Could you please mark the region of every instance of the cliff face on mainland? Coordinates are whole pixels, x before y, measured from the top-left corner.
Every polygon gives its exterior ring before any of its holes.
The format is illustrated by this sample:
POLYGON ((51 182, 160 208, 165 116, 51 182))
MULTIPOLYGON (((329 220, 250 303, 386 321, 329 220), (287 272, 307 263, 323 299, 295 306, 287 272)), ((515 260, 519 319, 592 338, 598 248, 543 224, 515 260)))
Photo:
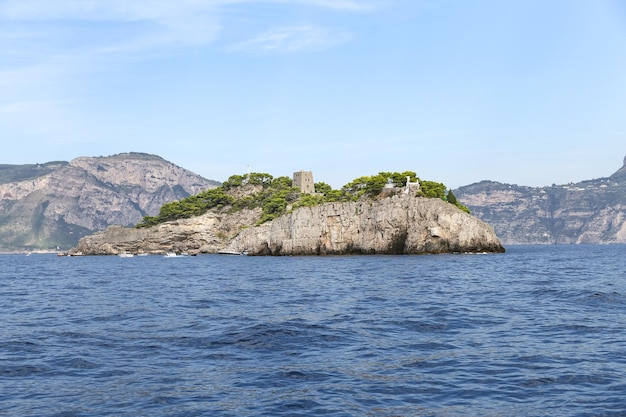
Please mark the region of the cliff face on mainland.
POLYGON ((585 181, 579 183, 546 187, 529 187, 486 181, 462 187, 454 191, 457 198, 470 209, 475 216, 492 225, 504 244, 564 244, 605 243, 626 243, 626 157, 623 167, 609 177, 585 181))
POLYGON ((407 254, 469 252, 503 252, 504 248, 489 225, 441 200, 397 195, 389 198, 346 203, 329 203, 309 208, 303 207, 259 226, 254 226, 261 214, 261 210, 244 210, 230 214, 226 208, 218 212, 212 211, 194 218, 174 221, 143 229, 116 227, 82 238, 73 253, 93 254, 140 253, 161 253, 169 251, 197 253, 215 253, 222 250, 239 252, 246 251, 251 255, 373 254, 407 254))
POLYGON ((115 224, 131 225, 139 222, 146 215, 155 215, 164 203, 180 199, 218 185, 215 181, 207 180, 189 171, 168 162, 157 156, 138 153, 127 153, 106 157, 81 157, 68 162, 54 162, 43 164, 14 166, 10 165, 0 165, 0 250, 20 250, 68 248, 76 245, 81 237, 115 224))

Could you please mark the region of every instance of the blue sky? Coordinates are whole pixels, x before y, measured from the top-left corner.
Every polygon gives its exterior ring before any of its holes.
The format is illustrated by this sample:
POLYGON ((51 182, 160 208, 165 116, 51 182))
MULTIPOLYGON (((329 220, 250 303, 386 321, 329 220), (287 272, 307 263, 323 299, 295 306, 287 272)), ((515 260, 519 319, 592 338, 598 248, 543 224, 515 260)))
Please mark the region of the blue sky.
POLYGON ((626 2, 619 0, 179 0, 0 0, 0 163, 15 164, 68 160, 81 156, 102 156, 131 151, 153 153, 210 179, 222 181, 249 168, 279 177, 301 169, 314 171, 315 181, 324 181, 337 188, 355 178, 384 171, 414 170, 423 179, 440 181, 454 188, 486 179, 531 186, 559 184, 607 176, 621 167, 626 151, 626 2))

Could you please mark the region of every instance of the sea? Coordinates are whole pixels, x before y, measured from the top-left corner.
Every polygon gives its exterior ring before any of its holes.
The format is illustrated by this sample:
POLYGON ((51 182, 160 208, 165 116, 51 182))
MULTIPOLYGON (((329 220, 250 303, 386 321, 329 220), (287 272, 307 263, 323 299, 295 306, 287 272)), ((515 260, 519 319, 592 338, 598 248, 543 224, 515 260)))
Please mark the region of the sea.
POLYGON ((509 246, 504 254, 471 254, 404 256, 348 256, 268 257, 209 255, 182 257, 151 256, 127 258, 112 256, 59 257, 52 254, 0 255, 0 415, 50 417, 137 416, 626 416, 626 245, 559 245, 551 246, 509 246))

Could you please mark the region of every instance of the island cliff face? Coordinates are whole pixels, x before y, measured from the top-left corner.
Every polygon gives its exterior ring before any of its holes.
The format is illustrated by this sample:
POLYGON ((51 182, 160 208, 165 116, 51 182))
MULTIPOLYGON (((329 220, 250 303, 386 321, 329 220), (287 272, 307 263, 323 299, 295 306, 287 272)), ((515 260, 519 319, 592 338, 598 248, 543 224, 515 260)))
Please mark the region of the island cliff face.
POLYGON ((429 199, 399 195, 371 202, 331 203, 309 208, 302 208, 279 218, 268 224, 255 228, 244 229, 229 246, 230 250, 238 251, 245 250, 254 254, 282 255, 347 254, 412 254, 466 252, 504 252, 503 248, 491 227, 440 199, 429 199))
POLYGON ((70 252, 92 255, 122 253, 162 253, 170 251, 196 253, 216 253, 220 251, 246 252, 250 255, 314 255, 337 254, 425 254, 461 252, 505 252, 491 226, 439 199, 431 199, 400 195, 387 198, 345 203, 329 203, 312 207, 303 207, 259 226, 253 226, 261 216, 260 210, 244 210, 230 214, 224 209, 219 212, 210 212, 194 218, 168 222, 148 228, 134 229, 119 227, 111 227, 104 231, 82 238, 77 247, 70 252))

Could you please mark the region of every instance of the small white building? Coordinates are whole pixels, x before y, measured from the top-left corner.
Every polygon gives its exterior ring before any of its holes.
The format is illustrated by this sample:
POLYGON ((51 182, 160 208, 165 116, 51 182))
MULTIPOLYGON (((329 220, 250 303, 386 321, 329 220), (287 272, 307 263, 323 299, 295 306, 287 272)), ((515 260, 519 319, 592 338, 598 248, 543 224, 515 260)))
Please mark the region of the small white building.
POLYGON ((404 192, 405 194, 409 194, 411 190, 417 193, 420 189, 420 185, 419 180, 416 180, 416 182, 411 182, 410 180, 410 176, 406 176, 407 179, 404 192))

